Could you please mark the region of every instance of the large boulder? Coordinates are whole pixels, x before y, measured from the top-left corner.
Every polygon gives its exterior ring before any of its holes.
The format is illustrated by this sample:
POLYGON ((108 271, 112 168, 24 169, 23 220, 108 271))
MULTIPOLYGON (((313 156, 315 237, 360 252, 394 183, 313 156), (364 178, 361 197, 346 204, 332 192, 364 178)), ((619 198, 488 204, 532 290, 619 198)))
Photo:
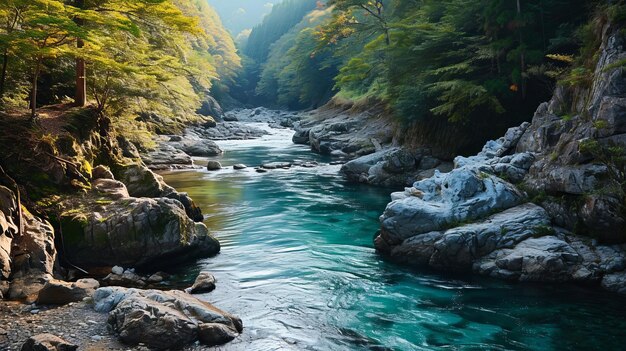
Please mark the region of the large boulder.
POLYGON ((94 190, 109 198, 117 200, 130 197, 128 190, 122 182, 111 179, 100 179, 93 180, 92 186, 94 190))
POLYGON ((142 343, 152 348, 159 349, 179 348, 199 340, 209 345, 216 345, 226 342, 228 338, 242 332, 243 326, 240 319, 216 308, 208 303, 197 299, 181 291, 136 290, 117 287, 98 288, 94 297, 95 309, 100 312, 109 312, 108 325, 120 338, 124 342, 132 345, 142 343), (217 328, 213 324, 222 325, 217 328))
POLYGON ((21 351, 74 351, 78 349, 78 346, 70 343, 54 335, 50 334, 39 334, 31 337, 22 345, 21 351))
POLYGON ((452 165, 430 156, 429 151, 425 149, 411 150, 400 148, 391 148, 378 151, 371 154, 359 157, 344 164, 341 168, 340 172, 351 182, 365 183, 373 185, 386 186, 407 186, 418 180, 432 176, 435 169, 444 172, 452 170, 452 165))
POLYGON ((354 158, 372 153, 381 150, 383 146, 392 144, 394 126, 391 118, 386 117, 386 113, 381 105, 372 106, 365 111, 361 109, 351 109, 352 105, 334 100, 324 106, 306 115, 294 126, 296 133, 292 139, 294 143, 311 145, 312 151, 327 155, 342 155, 343 157, 354 158))
POLYGON ((153 169, 165 169, 175 167, 179 168, 184 167, 191 167, 193 164, 193 160, 190 155, 181 149, 169 143, 160 143, 155 149, 143 154, 141 158, 146 165, 153 169))
POLYGON ((119 166, 115 175, 117 179, 123 182, 126 186, 131 197, 150 197, 152 198, 165 196, 175 191, 175 190, 164 182, 162 177, 153 172, 145 166, 143 165, 133 163, 127 165, 119 166))
POLYGON ((180 150, 191 156, 208 157, 221 155, 223 152, 219 146, 214 142, 210 140, 202 139, 195 134, 187 133, 180 141, 167 143, 175 148, 180 150))
POLYGON ((103 165, 99 165, 95 167, 94 167, 92 171, 92 178, 95 179, 114 179, 114 176, 112 172, 109 167, 103 165))
POLYGON ((295 144, 301 144, 308 145, 309 143, 309 137, 310 129, 299 129, 301 128, 297 129, 296 130, 292 138, 292 142, 295 144))
POLYGON ((568 242, 554 235, 548 235, 542 237, 526 239, 513 247, 497 251, 477 262, 474 268, 476 272, 498 278, 513 279, 521 281, 543 281, 560 282, 577 280, 579 270, 584 269, 581 265, 582 257, 568 242))
POLYGON ((68 282, 57 280, 49 280, 38 293, 37 304, 48 305, 62 305, 74 302, 82 301, 84 298, 93 296, 95 290, 99 288, 99 282, 93 279, 81 279, 75 282, 68 282))
POLYGON ((626 271, 616 273, 608 274, 604 276, 601 283, 603 288, 610 291, 616 292, 622 294, 626 294, 626 271))
POLYGON ((397 199, 389 204, 381 217, 381 236, 377 241, 379 249, 385 251, 384 247, 379 245, 396 245, 413 236, 453 226, 458 223, 474 220, 487 216, 497 210, 503 210, 520 204, 523 200, 523 194, 511 184, 491 174, 486 173, 477 168, 463 167, 446 174, 437 173, 432 177, 415 183, 413 187, 403 192, 392 195, 397 199))
POLYGON ((129 165, 119 166, 117 170, 117 176, 127 187, 129 195, 133 197, 148 197, 152 198, 165 197, 177 200, 182 204, 188 217, 197 222, 203 221, 204 218, 201 210, 186 193, 177 192, 174 188, 166 184, 161 176, 155 173, 145 166, 140 164, 127 164, 129 165))
POLYGON ((220 248, 219 242, 211 236, 203 223, 196 223, 188 217, 180 201, 167 198, 135 198, 131 197, 112 201, 81 212, 69 212, 60 219, 63 230, 65 255, 70 262, 83 267, 108 266, 112 262, 126 266, 166 265, 176 261, 217 254, 220 248))
POLYGON ((507 210, 478 222, 459 226, 447 230, 429 231, 409 237, 390 251, 389 255, 397 260, 427 265, 435 268, 448 270, 469 271, 475 261, 498 249, 513 247, 520 242, 533 236, 544 227, 550 224, 549 216, 541 207, 531 204, 525 204, 507 210))

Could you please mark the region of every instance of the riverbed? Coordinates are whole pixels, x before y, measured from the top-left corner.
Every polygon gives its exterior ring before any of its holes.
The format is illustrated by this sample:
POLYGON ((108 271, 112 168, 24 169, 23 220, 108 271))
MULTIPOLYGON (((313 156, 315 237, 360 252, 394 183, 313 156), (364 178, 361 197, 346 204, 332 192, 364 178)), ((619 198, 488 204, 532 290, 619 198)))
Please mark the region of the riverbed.
MULTIPOLYGON (((373 250, 373 237, 378 227, 378 218, 389 201, 389 192, 397 190, 347 184, 338 173, 339 166, 330 164, 330 158, 311 153, 308 147, 291 144, 292 130, 271 128, 271 135, 255 140, 217 142, 225 152, 223 156, 212 158, 221 162, 225 168, 219 171, 191 170, 162 173, 167 183, 181 191, 188 192, 205 213, 205 223, 222 244, 222 251, 218 256, 200 261, 180 272, 183 279, 192 279, 200 269, 212 271, 217 279, 217 290, 199 297, 241 317, 245 328, 242 336, 222 349, 229 350, 497 350, 620 350, 626 342, 626 299, 596 289, 564 285, 513 284, 474 277, 460 277, 413 269, 384 261, 373 250), (296 167, 257 173, 252 167, 275 161, 315 161, 320 165, 312 168, 296 167), (244 170, 234 170, 231 165, 243 163, 251 167, 244 170)), ((206 159, 196 159, 198 165, 206 164, 206 159)))

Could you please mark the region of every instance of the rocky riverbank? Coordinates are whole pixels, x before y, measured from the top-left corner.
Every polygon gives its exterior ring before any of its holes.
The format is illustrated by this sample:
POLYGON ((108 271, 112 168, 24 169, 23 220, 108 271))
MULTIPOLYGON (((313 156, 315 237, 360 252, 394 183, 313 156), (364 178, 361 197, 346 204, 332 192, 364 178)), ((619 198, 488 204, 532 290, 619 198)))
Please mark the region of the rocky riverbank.
POLYGON ((194 157, 207 157, 220 156, 224 151, 214 142, 225 140, 242 140, 257 139, 269 135, 272 128, 277 129, 290 128, 302 118, 303 114, 297 112, 275 111, 264 108, 239 109, 221 113, 222 117, 215 123, 207 123, 188 127, 179 135, 160 135, 153 137, 157 148, 141 153, 136 153, 149 168, 155 170, 193 168, 197 167, 194 163, 194 157))
POLYGON ((299 121, 294 123, 295 134, 292 141, 297 144, 310 145, 313 152, 329 155, 345 162, 340 172, 349 180, 353 182, 387 187, 408 186, 415 180, 432 176, 436 170, 446 172, 453 168, 452 162, 436 157, 434 151, 427 147, 416 149, 403 146, 398 137, 399 127, 382 104, 369 104, 363 106, 336 98, 322 108, 302 114, 299 121))
POLYGON ((607 25, 603 30, 603 41, 592 85, 587 89, 558 88, 552 100, 539 106, 532 122, 511 129, 500 139, 488 142, 478 155, 470 157, 457 157, 450 173, 435 173, 432 177, 418 181, 404 191, 392 194, 392 200, 381 217, 381 230, 375 241, 377 250, 392 259, 418 266, 428 266, 439 270, 469 272, 510 280, 524 281, 572 282, 598 285, 615 292, 626 293, 626 230, 623 213, 624 194, 621 161, 625 154, 624 134, 626 83, 623 66, 615 64, 625 59, 624 36, 620 30, 607 25))
MULTIPOLYGON (((216 255, 221 247, 203 223, 204 215, 189 196, 170 187, 140 160, 141 155, 132 143, 112 136, 106 127, 106 118, 92 109, 55 114, 55 120, 44 120, 35 128, 26 121, 15 116, 2 116, 0 123, 10 125, 20 133, 0 137, 1 148, 12 151, 0 156, 0 188, 0 291, 4 299, 21 302, 2 304, 9 320, 0 327, 0 348, 30 350, 71 350, 80 345, 88 349, 115 349, 120 345, 114 337, 131 346, 138 345, 160 349, 203 343, 208 346, 222 344, 235 338, 242 330, 241 320, 168 284, 165 273, 152 274, 158 269, 198 258, 216 255), (116 265, 139 268, 146 274, 145 278, 122 271, 121 279, 116 279, 116 265), (138 290, 109 285, 140 285, 141 281, 160 290, 138 290), (102 278, 110 272, 106 280, 77 279, 83 277, 102 278), (158 326, 169 325, 155 334, 158 326), (105 307, 100 303, 110 296, 105 307), (83 129, 73 129, 73 125, 81 125, 83 129)), ((208 153, 213 144, 198 139, 195 144, 179 141, 178 145, 191 153, 208 153)))

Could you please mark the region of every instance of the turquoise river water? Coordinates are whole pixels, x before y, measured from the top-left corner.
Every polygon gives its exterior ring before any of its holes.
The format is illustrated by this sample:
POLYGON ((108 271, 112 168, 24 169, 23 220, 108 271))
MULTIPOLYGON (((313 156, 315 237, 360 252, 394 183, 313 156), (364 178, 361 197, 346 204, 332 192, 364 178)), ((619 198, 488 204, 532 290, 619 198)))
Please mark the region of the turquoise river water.
MULTIPOLYGON (((184 279, 192 279, 201 268, 214 272, 218 282, 216 291, 199 296, 243 318, 245 328, 243 335, 223 350, 617 350, 626 348, 626 299, 594 289, 571 286, 512 284, 473 277, 458 277, 413 269, 384 261, 374 252, 372 240, 391 190, 347 184, 338 174, 338 166, 322 166, 310 169, 297 167, 260 174, 251 169, 236 171, 228 168, 217 172, 201 170, 167 172, 163 174, 167 182, 179 190, 188 192, 203 209, 208 227, 222 243, 222 251, 218 256, 200 261, 183 272, 184 279)), ((239 163, 255 166, 270 161, 314 160, 326 163, 330 161, 290 142, 291 132, 283 130, 261 140, 220 142, 225 154, 217 159, 226 167, 239 163)))

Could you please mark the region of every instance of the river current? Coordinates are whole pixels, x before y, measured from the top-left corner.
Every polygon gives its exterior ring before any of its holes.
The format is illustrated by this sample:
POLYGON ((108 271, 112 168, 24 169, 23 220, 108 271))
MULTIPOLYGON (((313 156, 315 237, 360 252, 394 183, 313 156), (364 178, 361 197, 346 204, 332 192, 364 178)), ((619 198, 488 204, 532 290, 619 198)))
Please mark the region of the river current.
POLYGON ((338 174, 339 166, 326 165, 332 160, 310 152, 308 148, 292 144, 290 130, 272 130, 272 134, 258 140, 217 142, 225 151, 223 156, 212 158, 221 162, 225 169, 214 172, 203 170, 174 171, 162 173, 167 183, 191 195, 206 215, 205 223, 222 244, 221 254, 184 268, 179 274, 181 279, 192 280, 201 268, 213 272, 217 279, 217 290, 199 297, 243 318, 245 332, 235 341, 223 347, 224 350, 619 350, 626 346, 626 299, 594 289, 565 285, 513 284, 474 277, 454 276, 414 269, 384 261, 373 250, 373 237, 378 227, 378 219, 394 190, 348 184, 338 174), (267 161, 316 161, 323 165, 313 168, 296 167, 259 173, 252 168, 235 171, 231 166, 239 162, 254 167, 267 161))

